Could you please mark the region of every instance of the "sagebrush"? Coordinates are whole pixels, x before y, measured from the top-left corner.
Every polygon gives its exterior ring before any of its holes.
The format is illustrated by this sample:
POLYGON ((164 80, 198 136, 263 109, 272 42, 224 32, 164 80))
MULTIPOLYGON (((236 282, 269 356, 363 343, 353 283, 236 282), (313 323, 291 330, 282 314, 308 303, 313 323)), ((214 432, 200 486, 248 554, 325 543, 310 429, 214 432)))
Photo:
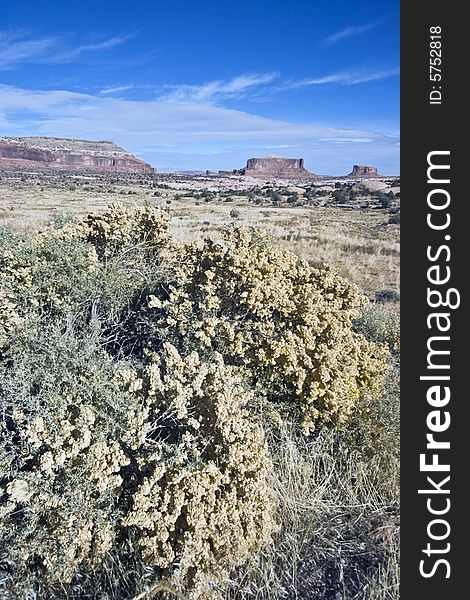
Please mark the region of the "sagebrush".
MULTIPOLYGON (((75 589, 95 572, 97 582, 112 561, 136 561, 150 569, 153 577, 194 598, 218 597, 233 569, 258 552, 279 529, 272 459, 263 424, 293 420, 306 435, 323 425, 344 427, 371 394, 376 393, 388 362, 385 344, 369 341, 352 326, 365 302, 358 289, 327 268, 317 269, 251 231, 233 227, 222 242, 178 243, 168 234, 168 215, 147 207, 128 211, 114 205, 107 213, 56 224, 34 236, 1 233, 0 340, 2 424, 2 478, 3 595, 13 598, 75 589)), ((116 594, 142 591, 125 579, 113 583, 116 594)))

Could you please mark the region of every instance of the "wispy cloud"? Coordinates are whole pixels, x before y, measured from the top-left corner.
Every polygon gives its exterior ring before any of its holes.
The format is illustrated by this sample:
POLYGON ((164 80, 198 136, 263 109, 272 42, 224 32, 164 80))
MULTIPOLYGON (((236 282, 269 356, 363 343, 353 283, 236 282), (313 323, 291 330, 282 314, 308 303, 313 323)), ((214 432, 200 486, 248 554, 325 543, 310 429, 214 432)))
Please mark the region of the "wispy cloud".
POLYGON ((100 94, 103 95, 110 95, 121 92, 130 90, 136 87, 132 84, 127 84, 129 85, 124 85, 104 88, 100 90, 100 94))
POLYGON ((260 88, 269 84, 279 76, 278 73, 265 73, 263 74, 244 74, 233 78, 227 81, 218 80, 205 83, 201 85, 169 85, 165 86, 166 91, 160 96, 160 100, 182 103, 190 103, 211 104, 224 99, 239 98, 244 98, 259 92, 260 88))
MULTIPOLYGON (((281 81, 279 73, 244 74, 228 80, 217 80, 198 85, 165 85, 161 88, 154 87, 156 98, 161 101, 185 104, 216 105, 220 106, 225 100, 242 99, 256 101, 261 100, 266 101, 271 99, 277 94, 303 88, 330 84, 341 85, 356 85, 391 77, 399 74, 399 67, 385 69, 344 71, 317 77, 300 80, 281 81)), ((103 90, 102 94, 112 93, 129 89, 133 86, 119 86, 103 90)))
POLYGON ((401 70, 397 67, 386 69, 382 69, 366 71, 347 71, 339 72, 316 78, 301 80, 290 84, 293 88, 298 87, 311 86, 327 84, 355 85, 388 78, 398 75, 401 70))
POLYGON ((57 43, 57 38, 50 37, 46 37, 34 39, 25 39, 22 33, 0 32, 0 69, 9 69, 20 63, 32 62, 46 58, 49 52, 57 43))
POLYGON ((323 143, 345 144, 346 143, 370 143, 374 141, 374 137, 363 137, 365 138, 357 137, 335 137, 331 138, 326 138, 318 140, 323 143))
POLYGON ((135 32, 120 36, 116 36, 96 42, 75 46, 71 46, 67 39, 56 37, 41 37, 33 38, 23 31, 14 32, 0 32, 0 69, 12 69, 25 64, 44 64, 72 62, 84 54, 104 51, 112 49, 123 44, 136 35, 135 32))
POLYGON ((69 62, 85 53, 96 52, 103 50, 108 50, 123 44, 135 36, 135 32, 122 36, 115 36, 96 43, 84 44, 58 54, 56 56, 50 57, 52 62, 69 62))
POLYGON ((276 145, 270 145, 265 147, 268 149, 282 149, 293 148, 296 146, 292 144, 274 144, 276 145))
POLYGON ((325 38, 323 42, 325 46, 330 46, 335 44, 345 39, 361 35, 366 32, 378 26, 383 23, 383 20, 384 19, 372 22, 361 25, 348 27, 338 31, 325 38))

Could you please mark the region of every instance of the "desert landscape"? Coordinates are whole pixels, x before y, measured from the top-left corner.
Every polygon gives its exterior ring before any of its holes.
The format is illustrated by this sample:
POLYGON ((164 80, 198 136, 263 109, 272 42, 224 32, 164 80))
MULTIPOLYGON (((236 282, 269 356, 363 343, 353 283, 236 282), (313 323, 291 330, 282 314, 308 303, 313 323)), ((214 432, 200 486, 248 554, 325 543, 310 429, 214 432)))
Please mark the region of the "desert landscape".
POLYGON ((0 138, 0 238, 2 246, 2 284, 0 288, 0 352, 2 387, 5 391, 2 502, 5 570, 0 589, 1 598, 129 599, 160 598, 212 599, 393 600, 398 599, 399 555, 398 467, 399 463, 399 271, 400 181, 398 176, 380 176, 374 166, 354 165, 345 176, 332 177, 309 173, 301 158, 247 158, 247 166, 228 172, 159 172, 111 142, 33 138, 0 138))
POLYGON ((270 0, 147 2, 142 5, 116 0, 69 2, 21 0, 0 5, 0 600, 399 600, 400 596, 400 33, 400 2, 270 0))
POLYGON ((207 236, 220 240, 224 228, 234 224, 258 228, 285 247, 314 264, 329 263, 337 268, 369 295, 386 290, 399 295, 399 253, 400 185, 399 177, 381 177, 375 168, 355 165, 347 176, 334 178, 310 174, 304 167, 302 160, 271 158, 247 159, 247 168, 230 173, 160 173, 110 142, 95 143, 81 157, 77 152, 78 142, 56 140, 40 147, 37 140, 30 142, 30 157, 26 158, 26 141, 10 145, 22 148, 22 162, 4 149, 0 138, 0 203, 1 223, 17 228, 37 230, 55 215, 67 214, 78 216, 105 210, 109 204, 117 202, 127 206, 150 206, 167 211, 171 218, 171 228, 176 238, 187 241, 207 236), (61 169, 55 166, 44 169, 44 157, 35 153, 55 146, 59 155, 53 164, 62 164, 61 169), (112 166, 113 156, 127 156, 127 165, 112 166), (76 160, 86 165, 78 170, 67 157, 73 152, 76 160), (93 160, 103 163, 92 165, 93 160))

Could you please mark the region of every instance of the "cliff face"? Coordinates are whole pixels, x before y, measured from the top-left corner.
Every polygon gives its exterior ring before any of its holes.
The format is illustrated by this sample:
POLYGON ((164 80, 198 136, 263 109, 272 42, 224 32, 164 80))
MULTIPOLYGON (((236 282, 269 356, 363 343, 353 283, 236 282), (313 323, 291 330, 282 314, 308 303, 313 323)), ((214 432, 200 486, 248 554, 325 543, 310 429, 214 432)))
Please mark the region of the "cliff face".
POLYGON ((377 168, 373 166, 357 165, 353 165, 353 171, 347 175, 347 177, 356 178, 379 177, 378 173, 377 168))
POLYGON ((264 158, 252 158, 248 159, 246 167, 239 171, 240 174, 258 178, 267 179, 273 178, 296 179, 316 178, 319 177, 304 168, 304 160, 301 158, 289 158, 268 157, 264 158))
POLYGON ((41 137, 0 137, 0 168, 45 168, 71 170, 84 170, 105 172, 154 173, 153 167, 111 142, 105 141, 91 141, 41 137))

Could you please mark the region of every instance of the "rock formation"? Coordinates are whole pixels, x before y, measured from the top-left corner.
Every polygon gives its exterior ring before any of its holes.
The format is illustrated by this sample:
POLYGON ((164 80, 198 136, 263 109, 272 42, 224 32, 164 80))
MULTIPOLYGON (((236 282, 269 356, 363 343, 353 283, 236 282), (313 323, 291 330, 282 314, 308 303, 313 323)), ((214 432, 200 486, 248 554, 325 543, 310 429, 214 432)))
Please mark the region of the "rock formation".
POLYGON ((354 178, 360 178, 379 177, 378 173, 377 168, 373 166, 357 165, 353 165, 352 172, 347 175, 347 177, 354 178))
POLYGON ((154 169, 150 165, 110 141, 92 141, 42 137, 0 137, 0 168, 33 168, 42 169, 46 168, 79 171, 120 172, 154 174, 154 169))
POLYGON ((290 158, 266 157, 264 158, 250 158, 247 162, 246 167, 236 172, 238 174, 264 179, 270 179, 274 178, 283 179, 311 179, 319 177, 305 169, 303 158, 290 158))

